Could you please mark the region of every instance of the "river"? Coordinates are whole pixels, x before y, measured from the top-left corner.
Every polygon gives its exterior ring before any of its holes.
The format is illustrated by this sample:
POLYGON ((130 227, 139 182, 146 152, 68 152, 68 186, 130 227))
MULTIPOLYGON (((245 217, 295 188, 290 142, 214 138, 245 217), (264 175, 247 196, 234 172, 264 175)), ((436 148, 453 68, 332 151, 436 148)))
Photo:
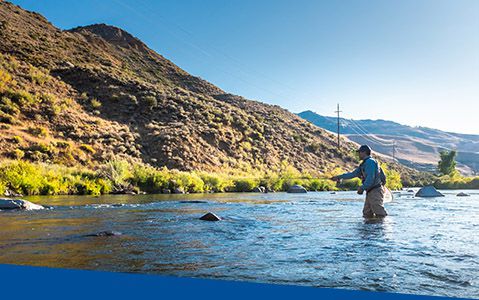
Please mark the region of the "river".
POLYGON ((471 197, 456 197, 457 191, 443 191, 447 197, 427 199, 416 198, 410 193, 395 194, 395 200, 385 205, 390 214, 383 222, 366 222, 360 217, 364 198, 352 192, 311 192, 307 194, 272 193, 268 194, 241 193, 235 194, 104 196, 99 197, 75 196, 29 197, 25 199, 39 204, 50 205, 52 209, 37 211, 0 211, 0 263, 168 275, 353 289, 462 297, 479 298, 479 191, 467 191, 471 197), (225 219, 218 222, 200 221, 199 217, 209 211, 213 212, 225 219), (121 236, 87 236, 102 231, 122 232, 121 236))

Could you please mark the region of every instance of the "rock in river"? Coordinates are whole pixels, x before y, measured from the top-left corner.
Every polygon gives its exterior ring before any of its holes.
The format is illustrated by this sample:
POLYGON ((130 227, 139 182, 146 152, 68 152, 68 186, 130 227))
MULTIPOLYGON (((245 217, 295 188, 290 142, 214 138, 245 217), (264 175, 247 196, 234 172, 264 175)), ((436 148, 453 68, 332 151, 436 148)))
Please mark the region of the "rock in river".
POLYGON ((462 192, 459 193, 455 196, 462 197, 466 197, 471 196, 469 194, 462 192))
POLYGON ((252 192, 257 193, 263 193, 267 192, 266 188, 262 186, 257 186, 259 187, 255 187, 252 191, 252 192))
POLYGON ((84 235, 87 237, 99 237, 116 236, 121 236, 122 234, 121 232, 113 231, 101 231, 101 232, 90 234, 84 235))
POLYGON ((307 191, 303 186, 299 185, 295 185, 291 186, 288 190, 288 193, 307 193, 307 191))
POLYGON ((208 212, 208 213, 204 215, 201 218, 200 216, 200 220, 209 221, 220 221, 221 219, 220 217, 211 212, 208 212))
POLYGON ((427 186, 422 188, 414 195, 417 197, 444 197, 444 195, 438 191, 437 191, 435 187, 431 186, 427 186))
POLYGON ((44 209, 44 207, 40 205, 35 204, 25 200, 19 199, 7 199, 1 198, 0 201, 0 210, 20 209, 23 210, 35 210, 44 209))

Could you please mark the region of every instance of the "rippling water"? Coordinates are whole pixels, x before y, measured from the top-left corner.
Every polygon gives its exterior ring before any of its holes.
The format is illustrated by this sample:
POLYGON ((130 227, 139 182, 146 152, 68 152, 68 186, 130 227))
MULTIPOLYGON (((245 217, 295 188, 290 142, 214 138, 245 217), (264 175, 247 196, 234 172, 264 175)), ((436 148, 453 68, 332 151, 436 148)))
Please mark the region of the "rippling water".
POLYGON ((280 193, 256 194, 167 195, 80 197, 75 196, 28 198, 33 202, 51 205, 51 210, 24 212, 0 211, 0 263, 6 263, 127 272, 153 273, 169 275, 328 287, 479 298, 479 192, 468 191, 472 197, 455 197, 457 191, 445 192, 446 197, 430 199, 415 198, 405 192, 396 195, 394 201, 385 205, 391 215, 382 222, 370 223, 364 221, 361 216, 363 197, 352 192, 293 194, 280 193), (197 219, 209 210, 224 218, 221 222, 205 222, 197 219), (102 237, 85 236, 106 230, 122 232, 122 236, 102 237), (206 203, 185 203, 184 200, 200 200, 206 203))

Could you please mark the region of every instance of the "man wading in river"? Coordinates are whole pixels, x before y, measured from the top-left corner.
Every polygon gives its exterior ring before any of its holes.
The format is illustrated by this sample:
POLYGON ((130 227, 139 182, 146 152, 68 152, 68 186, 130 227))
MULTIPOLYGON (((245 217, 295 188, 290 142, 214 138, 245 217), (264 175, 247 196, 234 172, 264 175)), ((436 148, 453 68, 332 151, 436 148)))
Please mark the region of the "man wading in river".
POLYGON ((386 177, 382 169, 377 161, 371 157, 371 151, 370 147, 366 145, 362 145, 358 150, 359 156, 362 162, 353 172, 347 173, 330 178, 335 181, 339 181, 342 179, 351 179, 356 177, 361 178, 362 184, 358 189, 358 194, 362 194, 366 190, 366 199, 364 204, 363 213, 363 218, 375 218, 373 217, 383 218, 387 216, 387 213, 383 205, 386 190, 385 186, 386 182, 386 177))

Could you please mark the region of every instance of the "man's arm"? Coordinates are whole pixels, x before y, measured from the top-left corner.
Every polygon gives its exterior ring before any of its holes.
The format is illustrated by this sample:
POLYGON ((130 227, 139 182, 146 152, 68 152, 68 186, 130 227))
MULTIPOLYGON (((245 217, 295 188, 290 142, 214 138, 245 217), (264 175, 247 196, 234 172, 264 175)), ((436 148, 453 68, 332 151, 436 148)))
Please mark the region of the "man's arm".
POLYGON ((374 183, 377 169, 377 165, 371 160, 369 160, 365 162, 365 178, 363 183, 361 187, 361 189, 366 191, 372 187, 374 183))
POLYGON ((361 171, 359 167, 354 170, 354 171, 347 173, 342 174, 342 175, 337 176, 333 177, 338 180, 341 179, 350 179, 358 177, 360 177, 361 171))

